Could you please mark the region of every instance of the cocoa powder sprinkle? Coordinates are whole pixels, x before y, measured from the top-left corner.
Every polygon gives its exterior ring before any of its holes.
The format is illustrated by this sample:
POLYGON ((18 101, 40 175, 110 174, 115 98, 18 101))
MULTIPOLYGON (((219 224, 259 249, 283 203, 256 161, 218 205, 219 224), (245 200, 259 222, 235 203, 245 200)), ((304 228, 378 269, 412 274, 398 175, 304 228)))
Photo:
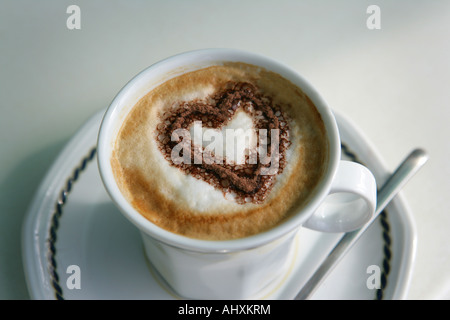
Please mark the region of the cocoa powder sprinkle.
POLYGON ((265 199, 275 181, 276 175, 281 173, 285 165, 285 152, 289 145, 289 126, 284 114, 280 107, 273 104, 271 99, 261 93, 254 84, 243 82, 230 82, 226 86, 205 99, 196 101, 184 101, 170 111, 164 112, 159 123, 156 128, 156 139, 160 149, 166 160, 186 173, 203 180, 226 193, 234 192, 236 201, 241 204, 250 202, 259 203, 265 199), (267 129, 267 157, 272 157, 270 140, 271 129, 279 129, 279 145, 277 157, 273 161, 277 161, 278 169, 275 174, 262 174, 263 170, 269 168, 271 163, 262 163, 259 158, 256 164, 250 163, 248 154, 244 165, 235 165, 213 161, 218 159, 213 153, 200 150, 189 141, 184 141, 182 137, 175 141, 171 141, 172 132, 178 129, 187 129, 195 121, 201 121, 212 128, 219 128, 227 124, 233 117, 235 113, 240 107, 254 119, 256 132, 260 129, 267 129), (190 144, 190 154, 191 164, 179 163, 175 164, 171 158, 171 150, 181 142, 190 144), (207 156, 209 161, 203 161, 207 156))

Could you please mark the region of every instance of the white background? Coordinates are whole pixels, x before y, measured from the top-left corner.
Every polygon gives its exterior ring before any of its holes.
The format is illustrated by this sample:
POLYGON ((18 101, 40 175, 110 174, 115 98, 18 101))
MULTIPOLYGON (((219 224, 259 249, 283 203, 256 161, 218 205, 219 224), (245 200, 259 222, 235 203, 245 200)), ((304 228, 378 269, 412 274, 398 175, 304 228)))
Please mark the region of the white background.
POLYGON ((22 221, 32 196, 52 162, 66 142, 91 115, 107 106, 119 89, 134 75, 149 65, 165 57, 188 50, 210 47, 233 47, 261 53, 289 65, 310 80, 332 107, 352 120, 367 135, 391 171, 414 147, 422 147, 430 153, 430 161, 405 188, 403 193, 413 213, 419 239, 408 299, 450 299, 450 293, 450 160, 450 93, 450 0, 368 1, 363 0, 327 1, 248 1, 242 0, 220 1, 55 1, 10 1, 0 0, 0 299, 25 299, 29 297, 24 278, 20 245, 22 221), (81 9, 81 30, 70 30, 66 27, 67 7, 76 3, 81 9), (381 9, 381 30, 368 30, 366 7, 376 3, 381 9))

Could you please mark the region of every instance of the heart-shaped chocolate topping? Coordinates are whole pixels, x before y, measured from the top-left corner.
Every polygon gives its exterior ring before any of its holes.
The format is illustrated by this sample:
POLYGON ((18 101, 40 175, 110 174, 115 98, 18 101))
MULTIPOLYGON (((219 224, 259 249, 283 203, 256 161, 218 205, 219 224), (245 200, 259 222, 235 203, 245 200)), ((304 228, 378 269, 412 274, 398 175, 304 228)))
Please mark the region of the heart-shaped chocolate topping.
MULTIPOLYGON (((287 120, 280 107, 273 104, 271 99, 259 91, 257 87, 249 83, 230 83, 205 99, 192 101, 184 101, 173 107, 161 116, 161 120, 157 127, 156 137, 160 149, 166 160, 186 173, 203 180, 226 193, 234 192, 237 203, 243 203, 252 202, 257 203, 262 202, 266 197, 276 179, 276 176, 282 172, 285 165, 285 152, 289 145, 289 128, 287 120), (227 125, 235 116, 237 112, 243 110, 253 121, 254 136, 257 137, 256 142, 245 150, 245 161, 236 163, 200 144, 193 143, 190 130, 195 121, 200 121, 202 125, 212 129, 220 129, 227 125)), ((234 136, 239 137, 240 132, 234 136)))

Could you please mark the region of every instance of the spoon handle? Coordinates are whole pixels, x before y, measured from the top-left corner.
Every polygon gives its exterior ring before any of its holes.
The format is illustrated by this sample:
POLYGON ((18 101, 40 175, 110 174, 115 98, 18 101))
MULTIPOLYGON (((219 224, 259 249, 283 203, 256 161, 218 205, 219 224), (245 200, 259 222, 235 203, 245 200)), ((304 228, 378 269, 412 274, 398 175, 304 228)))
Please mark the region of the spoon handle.
POLYGON ((423 149, 415 149, 405 159, 383 185, 377 195, 377 208, 371 220, 363 227, 354 231, 346 233, 336 245, 311 277, 301 289, 295 298, 297 300, 309 299, 330 272, 357 241, 373 222, 384 209, 387 205, 409 180, 428 160, 428 155, 423 149))

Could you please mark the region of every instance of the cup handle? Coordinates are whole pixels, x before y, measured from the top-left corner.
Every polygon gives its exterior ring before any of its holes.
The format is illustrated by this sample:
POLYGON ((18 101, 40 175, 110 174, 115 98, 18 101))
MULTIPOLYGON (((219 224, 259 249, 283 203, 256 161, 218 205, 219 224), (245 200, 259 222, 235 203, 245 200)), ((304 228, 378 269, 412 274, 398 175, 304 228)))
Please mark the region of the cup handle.
POLYGON ((354 162, 341 160, 329 193, 325 200, 314 213, 306 222, 304 226, 310 229, 326 232, 347 232, 352 231, 361 227, 370 220, 375 211, 376 205, 376 194, 377 192, 376 181, 372 173, 366 167, 354 162))

